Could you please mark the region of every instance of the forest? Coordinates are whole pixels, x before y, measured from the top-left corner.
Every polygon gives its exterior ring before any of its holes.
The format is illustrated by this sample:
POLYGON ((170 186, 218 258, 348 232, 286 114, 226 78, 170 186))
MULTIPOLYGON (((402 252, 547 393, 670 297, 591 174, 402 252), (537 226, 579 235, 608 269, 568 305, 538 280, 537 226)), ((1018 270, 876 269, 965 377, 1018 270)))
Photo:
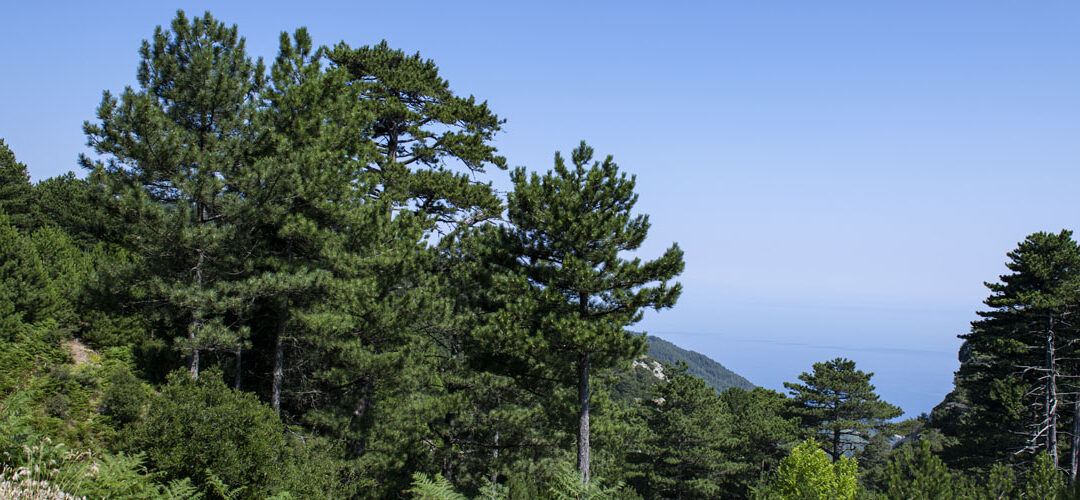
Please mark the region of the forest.
POLYGON ((673 242, 659 255, 637 256, 651 229, 648 215, 636 212, 635 177, 583 141, 545 166, 513 168, 492 144, 506 122, 481 99, 453 92, 434 61, 382 44, 315 46, 305 28, 283 33, 273 62, 250 57, 239 29, 209 15, 190 17, 179 11, 169 26, 156 28, 138 50, 137 86, 105 92, 94 117, 83 125, 89 151, 78 159, 83 170, 31 183, 27 165, 0 139, 0 498, 222 499, 309 498, 525 499, 697 499, 702 498, 925 499, 1080 498, 1080 324, 1080 246, 1069 231, 1031 234, 1003 257, 1009 273, 988 284, 984 309, 963 338, 954 388, 931 413, 901 420, 904 410, 882 399, 855 360, 835 358, 810 365, 783 393, 750 385, 739 377, 720 393, 682 362, 641 364, 649 339, 635 328, 646 310, 673 309, 680 298, 683 251, 673 242), (513 189, 503 194, 492 186, 498 176, 507 176, 513 189))

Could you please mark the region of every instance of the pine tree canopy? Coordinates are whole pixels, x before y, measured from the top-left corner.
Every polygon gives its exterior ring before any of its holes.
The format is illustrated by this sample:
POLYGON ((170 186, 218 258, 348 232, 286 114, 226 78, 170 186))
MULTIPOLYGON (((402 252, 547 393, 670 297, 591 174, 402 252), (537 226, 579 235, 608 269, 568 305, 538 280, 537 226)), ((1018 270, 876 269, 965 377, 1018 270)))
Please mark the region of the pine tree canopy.
POLYGON ((512 264, 528 281, 539 306, 537 332, 544 336, 546 348, 566 352, 590 352, 612 357, 612 361, 640 354, 645 337, 626 334, 624 328, 640 320, 643 308, 661 309, 673 306, 681 290, 680 284, 669 285, 668 281, 683 270, 682 252, 675 243, 658 259, 642 263, 640 257, 628 260, 622 254, 638 249, 646 237, 649 227, 648 216, 631 214, 637 198, 634 179, 621 172, 611 156, 592 162, 593 150, 583 142, 572 154, 572 165, 568 166, 561 154, 556 153, 554 170, 541 175, 518 168, 511 174, 515 189, 508 196, 510 226, 501 231, 505 254, 513 259, 512 264))
POLYGON ((667 283, 683 270, 682 252, 675 243, 657 260, 626 259, 619 254, 639 249, 649 229, 648 216, 631 214, 637 197, 634 178, 620 172, 612 157, 593 162, 593 150, 583 142, 571 153, 572 166, 567 165, 561 154, 555 153, 555 169, 544 174, 527 175, 524 168, 515 169, 511 175, 515 190, 508 195, 508 214, 510 225, 494 229, 494 262, 505 271, 498 284, 507 298, 488 329, 477 334, 496 350, 527 361, 531 372, 546 371, 540 378, 568 380, 576 367, 578 391, 578 466, 585 483, 589 484, 590 370, 627 362, 644 351, 646 337, 628 332, 626 328, 641 319, 643 307, 658 309, 674 306, 682 286, 667 283))
POLYGON ((26 165, 18 162, 13 151, 5 143, 0 137, 0 210, 4 211, 9 219, 8 223, 24 229, 29 229, 31 225, 32 193, 32 187, 26 165))
POLYGON ((506 161, 490 143, 504 122, 488 109, 486 102, 478 103, 473 96, 459 97, 452 92, 447 81, 440 77, 433 61, 393 49, 384 41, 377 45, 353 49, 342 42, 327 52, 327 56, 334 65, 348 73, 350 84, 374 116, 369 135, 378 146, 379 158, 368 167, 379 174, 381 195, 396 204, 410 207, 433 218, 435 222, 472 224, 498 215, 501 206, 489 184, 474 181, 471 174, 482 173, 488 165, 506 170, 506 161), (450 169, 456 162, 463 170, 450 169))
POLYGON ((802 384, 785 382, 784 386, 790 390, 796 414, 801 418, 802 426, 821 436, 825 441, 823 445, 834 461, 855 448, 852 438, 866 439, 869 431, 881 425, 885 420, 899 416, 903 413, 900 408, 880 400, 870 380, 874 374, 855 369, 855 362, 841 357, 824 362, 814 363, 812 372, 799 375, 802 384))

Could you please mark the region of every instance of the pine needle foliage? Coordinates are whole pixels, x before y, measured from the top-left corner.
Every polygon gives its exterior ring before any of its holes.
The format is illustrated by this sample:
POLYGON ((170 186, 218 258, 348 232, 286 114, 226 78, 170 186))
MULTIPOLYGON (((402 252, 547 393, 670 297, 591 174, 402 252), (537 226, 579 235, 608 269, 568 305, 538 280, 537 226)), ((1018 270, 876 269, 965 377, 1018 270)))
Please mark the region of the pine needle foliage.
POLYGON ((880 399, 870 381, 874 374, 855 369, 855 362, 844 358, 835 359, 813 364, 813 373, 801 373, 798 378, 802 383, 783 383, 791 392, 795 413, 801 418, 801 425, 822 439, 824 450, 837 462, 844 453, 854 450, 854 439, 868 440, 871 429, 877 429, 887 420, 903 414, 901 409, 880 399))
POLYGON ((661 309, 674 306, 682 286, 668 283, 683 270, 682 252, 676 243, 655 260, 644 262, 639 258, 627 259, 624 254, 639 249, 648 234, 648 216, 631 213, 638 197, 634 191, 635 179, 621 172, 611 156, 593 162, 594 150, 583 141, 572 153, 570 165, 556 152, 554 169, 542 175, 518 168, 510 175, 515 189, 508 196, 509 225, 498 230, 496 261, 505 272, 500 283, 507 295, 515 296, 497 315, 491 328, 480 334, 491 344, 525 359, 537 367, 552 369, 555 377, 578 383, 578 465, 586 483, 589 479, 589 440, 590 370, 627 362, 645 351, 645 337, 629 333, 626 328, 640 320, 645 308, 661 309))

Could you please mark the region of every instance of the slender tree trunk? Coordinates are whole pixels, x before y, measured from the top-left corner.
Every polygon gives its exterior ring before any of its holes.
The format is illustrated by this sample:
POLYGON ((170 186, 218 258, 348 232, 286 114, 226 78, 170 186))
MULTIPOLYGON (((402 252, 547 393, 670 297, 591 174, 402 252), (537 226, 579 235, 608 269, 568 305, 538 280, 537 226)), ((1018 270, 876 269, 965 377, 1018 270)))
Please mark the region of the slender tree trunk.
POLYGON ((282 390, 284 357, 283 348, 283 340, 286 333, 287 315, 287 303, 279 313, 279 317, 275 342, 274 353, 274 363, 272 376, 271 406, 276 412, 280 413, 280 403, 282 390))
MULTIPOLYGON (((192 326, 189 328, 188 337, 192 345, 190 349, 188 364, 188 368, 191 375, 194 379, 198 379, 199 372, 200 354, 199 349, 195 346, 196 334, 201 326, 201 319, 198 310, 192 310, 192 326)), ((197 263, 194 269, 194 278, 196 289, 201 291, 204 254, 202 249, 197 249, 197 263)), ((202 217, 202 210, 200 207, 200 220, 202 217)))
MULTIPOLYGON (((198 349, 193 347, 190 351, 188 358, 188 367, 191 378, 198 379, 199 373, 200 354, 198 349)), ((189 334, 189 340, 194 341, 195 336, 192 330, 189 334)))
MULTIPOLYGON (((833 463, 837 462, 840 458, 840 450, 842 431, 841 429, 834 429, 832 439, 832 452, 830 453, 833 463)), ((832 408, 833 418, 832 422, 834 423, 840 421, 840 400, 842 396, 836 393, 832 408)))
MULTIPOLYGON (((195 379, 198 379, 199 373, 199 365, 200 361, 199 354, 199 350, 196 348, 192 348, 188 358, 188 367, 190 375, 195 379)), ((194 334, 189 332, 189 339, 194 339, 194 334)))
POLYGON ((588 485, 590 478, 590 394, 589 376, 591 360, 590 355, 587 351, 581 357, 578 364, 579 388, 579 402, 580 406, 579 417, 578 444, 578 467, 584 483, 588 485))
POLYGON ((387 144, 387 155, 388 163, 392 164, 396 163, 398 144, 398 133, 395 129, 389 132, 387 144))
POLYGON ((1050 454, 1055 470, 1059 464, 1057 436, 1057 410, 1058 398, 1056 378, 1057 374, 1055 343, 1053 328, 1053 320, 1051 316, 1051 327, 1047 334, 1046 363, 1047 372, 1046 379, 1046 392, 1044 406, 1047 427, 1046 440, 1047 450, 1050 454))
POLYGON ((499 454, 499 432, 497 426, 494 432, 493 445, 492 458, 493 456, 492 465, 493 465, 490 480, 493 484, 497 483, 498 479, 498 472, 497 465, 499 454))
MULTIPOLYGON (((366 396, 372 389, 372 382, 369 377, 365 376, 359 386, 359 391, 362 395, 358 400, 353 413, 353 418, 355 421, 362 422, 371 407, 372 403, 370 398, 366 396)), ((363 456, 366 452, 366 437, 362 436, 348 442, 349 449, 354 456, 363 456)))
POLYGON ((241 390, 242 386, 242 338, 237 346, 236 350, 235 369, 235 383, 234 387, 237 391, 241 390))
POLYGON ((841 430, 833 430, 833 447, 832 458, 834 463, 838 461, 841 455, 840 451, 841 435, 841 430))
POLYGON ((1075 396, 1072 433, 1071 461, 1070 468, 1070 476, 1074 484, 1076 484, 1078 471, 1080 467, 1080 395, 1075 396))
MULTIPOLYGON (((500 438, 499 427, 499 422, 495 421, 493 426, 494 430, 493 437, 492 462, 490 481, 494 484, 497 483, 499 474, 498 473, 499 443, 500 438)), ((496 407, 501 407, 501 396, 496 396, 496 407)))

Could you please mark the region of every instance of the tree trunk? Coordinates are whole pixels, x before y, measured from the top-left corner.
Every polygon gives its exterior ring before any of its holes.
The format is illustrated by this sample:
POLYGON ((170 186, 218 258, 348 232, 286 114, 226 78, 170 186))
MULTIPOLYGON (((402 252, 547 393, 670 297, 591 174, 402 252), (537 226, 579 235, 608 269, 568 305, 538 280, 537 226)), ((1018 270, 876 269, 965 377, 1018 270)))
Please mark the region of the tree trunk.
POLYGON ((840 458, 841 453, 840 452, 841 436, 842 434, 840 430, 834 430, 833 441, 832 445, 833 450, 831 454, 833 462, 837 462, 840 458))
POLYGON ((498 480, 498 469, 497 469, 499 453, 499 432, 497 426, 494 432, 493 444, 492 459, 493 457, 492 466, 493 464, 490 480, 493 484, 496 484, 498 480))
POLYGON ((271 407, 278 413, 280 413, 280 403, 282 390, 284 357, 283 348, 283 339, 286 333, 287 313, 287 305, 282 307, 282 311, 280 311, 274 350, 274 361, 272 377, 271 407))
MULTIPOLYGON (((198 379, 199 371, 199 349, 195 346, 196 336, 196 332, 201 328, 201 320, 198 310, 192 310, 192 326, 189 328, 188 337, 192 345, 190 349, 188 364, 188 368, 192 378, 198 379)), ((203 249, 197 249, 197 263, 194 270, 194 279, 196 287, 201 291, 202 279, 202 272, 204 257, 203 249)), ((200 209, 200 218, 202 218, 202 209, 200 209)))
POLYGON ((1073 424, 1072 433, 1071 461, 1070 474, 1074 485, 1076 484, 1078 469, 1080 466, 1080 395, 1077 395, 1074 404, 1073 424))
MULTIPOLYGON (((371 407, 372 403, 370 398, 366 396, 372 389, 372 382, 369 377, 365 376, 359 386, 359 393, 363 395, 359 399, 353 414, 354 419, 362 424, 364 418, 371 407)), ((366 453, 366 437, 362 436, 348 442, 348 447, 353 456, 359 457, 366 453)))
POLYGON ((1057 411, 1058 397, 1056 380, 1057 372, 1055 350, 1055 341, 1053 329, 1053 320, 1051 316, 1051 327, 1047 334, 1046 365, 1047 370, 1046 381, 1046 394, 1044 404, 1047 430, 1046 437, 1046 444, 1047 450, 1051 457, 1054 467, 1058 469, 1059 461, 1057 438, 1057 411))
MULTIPOLYGON (((195 379, 198 379, 199 373, 199 350, 196 348, 192 348, 189 354, 188 363, 188 367, 190 375, 195 379)), ((189 333, 189 339, 194 339, 194 332, 189 333)))
POLYGON ((235 371, 235 383, 234 387, 237 391, 241 390, 242 384, 242 338, 237 346, 236 350, 235 371))
POLYGON ((586 352, 581 357, 578 364, 579 388, 579 401, 580 405, 578 439, 578 466, 583 482, 587 485, 590 479, 590 388, 589 384, 590 354, 586 352))

